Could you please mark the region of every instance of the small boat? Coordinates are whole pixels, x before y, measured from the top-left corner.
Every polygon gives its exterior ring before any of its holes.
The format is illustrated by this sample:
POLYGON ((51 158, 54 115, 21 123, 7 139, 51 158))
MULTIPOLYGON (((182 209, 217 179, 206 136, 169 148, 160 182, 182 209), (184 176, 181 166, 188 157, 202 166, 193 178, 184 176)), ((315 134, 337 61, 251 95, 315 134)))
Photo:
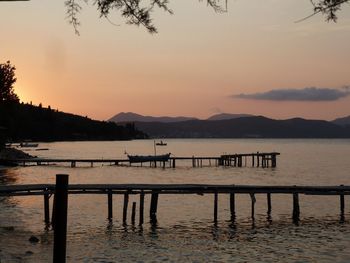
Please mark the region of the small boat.
POLYGON ((168 144, 162 141, 159 142, 155 144, 158 146, 165 146, 168 144))
POLYGON ((24 142, 25 143, 20 143, 20 147, 34 147, 32 148, 38 147, 39 144, 38 143, 34 143, 24 142))
POLYGON ((164 161, 168 161, 171 153, 167 153, 169 154, 157 155, 150 155, 146 156, 144 155, 127 155, 129 159, 130 163, 136 163, 147 162, 164 161))

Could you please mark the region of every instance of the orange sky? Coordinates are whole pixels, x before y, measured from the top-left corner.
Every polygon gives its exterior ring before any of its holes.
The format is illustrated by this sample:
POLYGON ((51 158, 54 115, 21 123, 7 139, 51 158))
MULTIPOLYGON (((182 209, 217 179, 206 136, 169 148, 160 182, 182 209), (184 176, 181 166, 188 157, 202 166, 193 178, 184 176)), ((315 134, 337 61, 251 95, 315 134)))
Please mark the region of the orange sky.
POLYGON ((160 33, 151 36, 145 29, 127 25, 118 15, 111 16, 111 20, 121 26, 114 26, 104 19, 99 19, 95 7, 82 4, 83 10, 79 17, 81 21, 80 36, 76 36, 73 29, 65 19, 64 1, 45 1, 33 0, 28 2, 0 3, 0 21, 1 33, 0 62, 10 60, 17 68, 16 74, 18 79, 15 89, 22 101, 47 106, 97 119, 105 120, 122 111, 131 111, 146 115, 182 115, 204 118, 219 112, 259 114, 274 118, 286 118, 298 116, 307 118, 328 119, 350 115, 350 96, 334 101, 322 102, 264 101, 230 98, 235 94, 264 92, 275 89, 302 89, 306 87, 339 88, 350 84, 350 7, 344 7, 337 24, 324 22, 324 17, 318 16, 300 23, 294 23, 312 12, 309 1, 280 0, 267 0, 229 1, 228 13, 216 14, 203 2, 183 0, 171 1, 170 6, 176 14, 171 16, 161 12, 154 12, 155 23, 160 33))

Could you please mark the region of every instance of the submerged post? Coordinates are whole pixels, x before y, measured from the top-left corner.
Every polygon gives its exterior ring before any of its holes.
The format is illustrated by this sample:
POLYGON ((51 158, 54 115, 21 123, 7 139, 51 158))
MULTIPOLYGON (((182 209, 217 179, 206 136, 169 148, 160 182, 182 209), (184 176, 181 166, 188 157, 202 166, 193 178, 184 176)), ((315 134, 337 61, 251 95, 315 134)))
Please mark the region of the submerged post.
POLYGON ((68 174, 57 174, 56 176, 55 199, 56 203, 55 204, 55 219, 54 236, 54 240, 53 263, 62 263, 66 262, 66 245, 67 223, 67 218, 68 196, 68 174))

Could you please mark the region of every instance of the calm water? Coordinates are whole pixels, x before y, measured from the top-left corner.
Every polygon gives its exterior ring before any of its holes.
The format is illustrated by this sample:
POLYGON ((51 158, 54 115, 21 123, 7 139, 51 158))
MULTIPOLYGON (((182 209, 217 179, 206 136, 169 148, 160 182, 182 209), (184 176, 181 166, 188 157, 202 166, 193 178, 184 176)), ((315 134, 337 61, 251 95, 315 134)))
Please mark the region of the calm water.
MULTIPOLYGON (((213 196, 182 195, 174 196, 161 195, 159 199, 158 216, 158 225, 154 228, 148 223, 147 210, 143 228, 131 225, 128 214, 128 225, 122 225, 121 218, 123 201, 121 196, 114 196, 114 219, 110 224, 107 220, 107 197, 97 195, 78 195, 69 197, 68 240, 68 262, 158 262, 162 261, 179 262, 328 262, 350 262, 350 221, 349 197, 346 197, 346 221, 341 223, 339 213, 339 197, 307 196, 300 196, 301 220, 298 226, 293 224, 291 219, 292 199, 289 195, 272 195, 272 218, 268 219, 266 215, 266 197, 257 195, 256 214, 254 225, 250 218, 250 197, 246 195, 237 195, 237 221, 230 222, 228 196, 219 194, 219 221, 217 225, 213 225, 213 196)), ((66 173, 70 175, 70 183, 187 183, 277 185, 350 185, 350 140, 223 140, 219 139, 199 140, 182 140, 167 140, 168 146, 157 148, 158 153, 170 152, 175 156, 217 156, 224 153, 236 153, 272 151, 281 152, 275 169, 267 169, 246 167, 238 168, 207 167, 199 168, 190 168, 190 163, 177 163, 179 167, 175 169, 166 169, 142 167, 118 167, 106 165, 92 168, 78 164, 78 168, 71 168, 67 165, 23 167, 0 171, 0 184, 54 183, 56 173, 66 173)), ((0 197, 0 262, 49 262, 52 257, 52 231, 45 231, 43 220, 43 197, 0 197), (27 239, 32 235, 38 236, 41 241, 32 245, 27 239)), ((34 156, 63 158, 73 157, 84 158, 125 158, 124 152, 135 154, 153 154, 153 140, 122 142, 74 142, 40 143, 40 148, 49 148, 49 151, 30 151, 34 156)), ((130 203, 139 201, 137 197, 130 196, 130 203)), ((149 200, 147 196, 145 207, 149 207, 149 200)))

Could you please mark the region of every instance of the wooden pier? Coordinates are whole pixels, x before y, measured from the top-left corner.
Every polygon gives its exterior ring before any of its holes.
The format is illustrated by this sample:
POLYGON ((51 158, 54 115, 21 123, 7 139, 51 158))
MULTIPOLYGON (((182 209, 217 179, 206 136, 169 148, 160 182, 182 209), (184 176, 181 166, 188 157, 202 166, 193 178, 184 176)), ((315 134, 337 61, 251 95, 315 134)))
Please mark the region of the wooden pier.
MULTIPOLYGON (((218 200, 220 195, 230 195, 228 207, 231 215, 231 220, 234 220, 236 213, 235 196, 239 194, 245 194, 249 196, 251 201, 251 216, 254 221, 256 200, 254 195, 266 195, 267 209, 267 214, 271 216, 272 210, 272 195, 277 194, 286 194, 292 196, 292 210, 291 217, 295 223, 299 220, 300 214, 299 195, 320 195, 339 196, 340 216, 344 221, 345 211, 345 196, 350 194, 350 186, 263 186, 237 185, 216 185, 194 184, 72 184, 68 186, 68 194, 101 194, 106 196, 107 205, 106 210, 106 216, 110 221, 113 217, 113 195, 124 195, 122 218, 123 222, 127 223, 127 214, 130 195, 139 195, 139 203, 132 202, 132 213, 131 222, 134 223, 136 215, 136 207, 138 204, 139 214, 139 225, 144 224, 145 195, 150 196, 150 203, 149 214, 151 223, 157 221, 158 200, 162 195, 185 194, 191 194, 200 195, 209 194, 213 195, 213 221, 217 223, 218 217, 218 200)), ((19 196, 42 195, 44 204, 44 220, 47 225, 50 225, 50 215, 49 200, 51 196, 55 194, 55 184, 34 184, 32 185, 18 185, 0 186, 0 196, 19 196)))
MULTIPOLYGON (((277 165, 277 156, 281 154, 277 152, 263 153, 255 152, 257 153, 235 154, 228 154, 215 157, 200 157, 196 156, 186 157, 170 157, 167 162, 163 161, 160 162, 148 161, 136 163, 139 166, 143 166, 145 162, 147 166, 151 167, 174 168, 181 162, 185 162, 194 168, 197 167, 209 167, 213 166, 218 167, 218 166, 229 167, 242 167, 246 166, 268 168, 268 167, 275 168, 277 165)), ((132 163, 127 159, 80 159, 72 158, 68 159, 44 158, 30 158, 26 159, 16 159, 12 161, 20 165, 26 166, 27 165, 51 165, 61 163, 69 164, 72 168, 76 167, 78 163, 83 164, 88 164, 91 168, 96 164, 102 164, 120 166, 131 166, 135 163, 132 163)))

